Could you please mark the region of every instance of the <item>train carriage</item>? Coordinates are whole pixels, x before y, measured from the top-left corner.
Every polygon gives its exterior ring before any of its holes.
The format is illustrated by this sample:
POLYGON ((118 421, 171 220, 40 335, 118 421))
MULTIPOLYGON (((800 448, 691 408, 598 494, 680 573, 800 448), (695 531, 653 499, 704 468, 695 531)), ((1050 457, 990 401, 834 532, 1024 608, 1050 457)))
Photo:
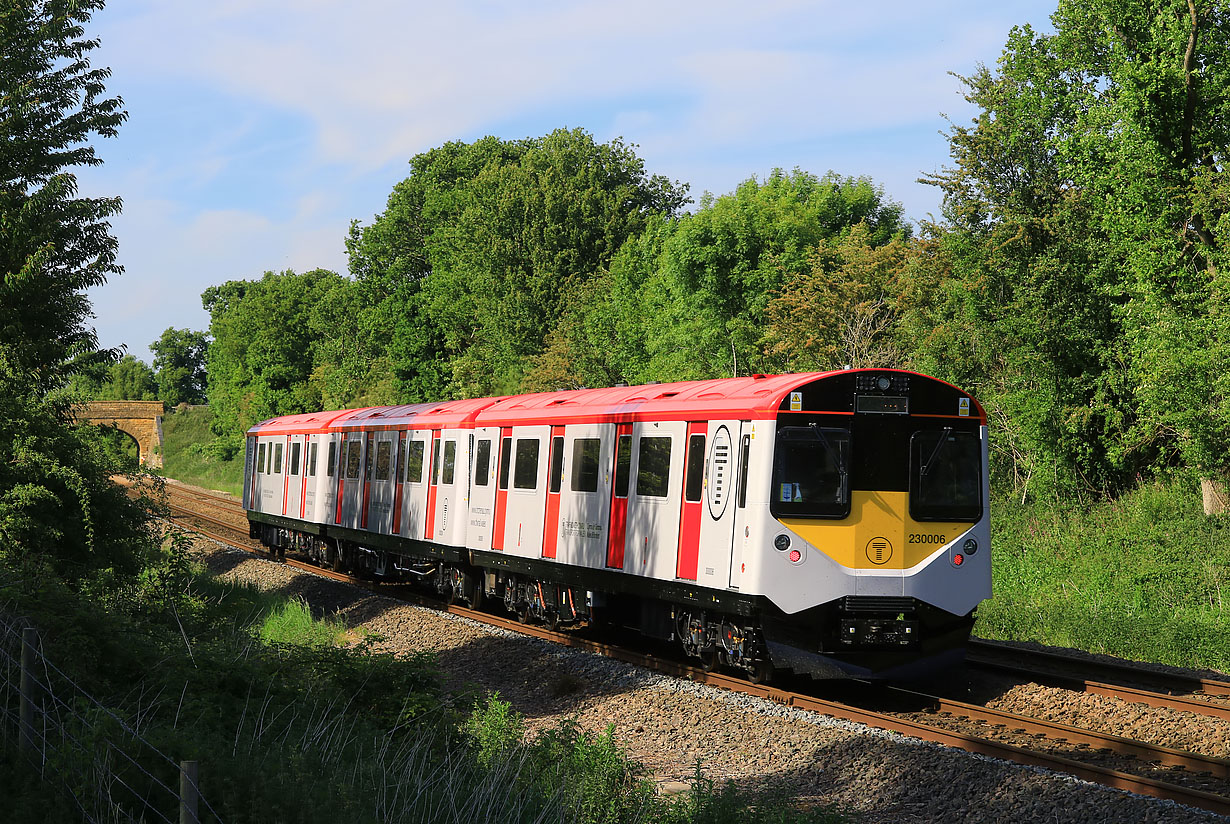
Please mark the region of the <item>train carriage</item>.
POLYGON ((273 547, 305 548, 321 561, 378 575, 427 578, 450 596, 475 603, 493 597, 527 620, 612 622, 632 627, 648 635, 676 640, 707 665, 730 664, 760 679, 775 667, 826 677, 903 677, 959 661, 977 604, 990 595, 986 420, 982 408, 967 393, 931 377, 895 370, 846 370, 561 392, 294 416, 264 422, 250 429, 245 494, 253 535, 273 547), (327 471, 307 478, 287 473, 296 447, 302 476, 308 451, 328 446, 327 471))

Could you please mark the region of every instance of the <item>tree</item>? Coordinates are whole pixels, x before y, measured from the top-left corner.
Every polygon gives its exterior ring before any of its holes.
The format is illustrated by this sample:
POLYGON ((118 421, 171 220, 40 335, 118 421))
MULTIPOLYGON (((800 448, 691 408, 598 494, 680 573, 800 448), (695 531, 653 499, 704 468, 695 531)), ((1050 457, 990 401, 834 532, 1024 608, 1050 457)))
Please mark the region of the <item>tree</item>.
POLYGON ((154 373, 144 362, 131 355, 126 355, 108 369, 108 379, 101 387, 97 398, 101 400, 157 400, 157 386, 154 373))
POLYGON ((202 296, 203 307, 211 314, 209 334, 213 342, 208 346, 209 402, 212 413, 212 430, 234 450, 241 446, 243 434, 252 424, 274 416, 319 410, 322 399, 310 380, 317 365, 316 350, 322 337, 312 321, 319 316, 321 304, 332 296, 346 281, 335 273, 321 269, 299 274, 289 270, 281 273, 266 272, 259 281, 231 281, 207 289, 202 296))
POLYGON ((72 404, 63 384, 74 374, 116 360, 117 354, 96 352, 96 336, 89 326, 90 304, 84 290, 121 271, 115 261, 116 243, 105 220, 120 209, 119 198, 78 198, 74 167, 99 165, 90 138, 112 136, 125 117, 119 98, 106 98, 103 83, 110 71, 91 68, 89 54, 98 44, 84 35, 84 26, 101 1, 11 0, 0 9, 0 563, 29 590, 39 590, 55 575, 77 580, 114 581, 135 574, 154 545, 145 512, 108 479, 121 468, 105 455, 95 426, 71 426, 72 404))
POLYGON ((647 370, 652 379, 669 380, 708 378, 769 371, 774 364, 763 352, 765 311, 773 295, 787 279, 809 271, 809 257, 820 242, 838 238, 860 223, 865 226, 867 243, 874 247, 908 235, 900 205, 888 200, 869 178, 849 178, 830 173, 821 178, 798 169, 789 174, 777 169, 762 183, 753 178, 742 183, 733 194, 714 199, 706 194, 697 212, 679 219, 663 240, 661 254, 646 273, 623 272, 640 281, 646 303, 642 308, 649 361, 647 370))
POLYGON ((162 334, 159 340, 152 343, 150 347, 154 354, 153 367, 157 377, 158 397, 172 408, 182 403, 195 404, 204 403, 206 398, 206 359, 208 343, 205 332, 168 328, 162 334))
POLYGON ((822 239, 810 257, 810 267, 804 272, 789 273, 781 288, 773 292, 766 309, 766 326, 762 343, 767 358, 783 371, 839 370, 844 365, 860 368, 900 366, 902 356, 894 339, 897 316, 897 279, 904 266, 909 244, 899 236, 880 246, 872 246, 871 229, 863 222, 839 237, 822 239))
POLYGON ((450 143, 413 158, 411 176, 396 187, 385 212, 366 228, 353 227, 350 240, 351 270, 372 307, 369 328, 387 328, 389 361, 405 400, 516 391, 568 309, 567 302, 607 265, 624 241, 640 232, 653 215, 674 214, 686 201, 686 188, 646 173, 633 148, 619 140, 599 145, 586 131, 561 129, 541 138, 505 142, 489 136, 472 144, 450 143))
POLYGON ((88 324, 91 309, 85 290, 122 271, 116 260, 117 245, 106 219, 120 211, 120 198, 79 198, 73 168, 101 164, 88 140, 93 136, 111 137, 126 117, 120 98, 105 96, 104 82, 111 71, 91 67, 88 54, 99 44, 84 35, 84 26, 102 0, 14 0, 0 12, 0 206, 0 342, 15 369, 37 375, 44 385, 55 385, 91 359, 98 359, 96 334, 88 324))
POLYGON ((1008 413, 1057 478, 1067 476, 1087 488, 1111 493, 1148 466, 1190 465, 1207 474, 1223 474, 1230 465, 1230 393, 1224 379, 1230 359, 1224 340, 1221 231, 1227 219, 1224 174, 1230 126, 1221 115, 1230 87, 1225 57, 1230 50, 1230 9, 1223 3, 1192 0, 1079 2, 1062 0, 1053 18, 1055 35, 1040 35, 1026 26, 1012 31, 996 74, 984 68, 966 80, 970 98, 983 109, 971 127, 954 128, 951 138, 957 167, 932 178, 945 189, 947 213, 966 238, 952 244, 962 279, 985 299, 964 307, 979 313, 1008 367, 985 372, 1016 408, 1008 413))

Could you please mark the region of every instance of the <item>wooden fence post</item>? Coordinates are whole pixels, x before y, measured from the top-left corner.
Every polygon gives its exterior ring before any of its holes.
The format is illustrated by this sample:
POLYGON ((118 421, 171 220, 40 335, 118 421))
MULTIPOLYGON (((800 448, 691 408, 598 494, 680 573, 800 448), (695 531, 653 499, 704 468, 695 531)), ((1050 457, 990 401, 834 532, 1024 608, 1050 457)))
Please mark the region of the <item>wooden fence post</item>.
POLYGON ((180 801, 179 824, 199 824, 198 811, 199 792, 198 781, 198 761, 181 761, 180 770, 180 801))

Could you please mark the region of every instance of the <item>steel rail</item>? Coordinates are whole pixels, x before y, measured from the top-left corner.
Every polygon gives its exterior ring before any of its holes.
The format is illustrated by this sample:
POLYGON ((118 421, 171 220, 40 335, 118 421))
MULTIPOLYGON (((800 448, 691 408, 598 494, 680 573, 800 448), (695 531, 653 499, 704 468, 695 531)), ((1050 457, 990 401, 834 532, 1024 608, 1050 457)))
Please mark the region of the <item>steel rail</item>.
MULTIPOLYGON (((1046 664, 1077 670, 1100 672, 1112 677, 1158 684, 1169 690, 1190 693, 1202 693, 1209 696, 1230 697, 1230 680, 1214 679, 1191 674, 1163 672, 1145 668, 1132 662, 1095 660, 1048 650, 1040 650, 1003 644, 986 640, 971 638, 967 648, 975 654, 967 656, 967 660, 981 665, 990 664, 1001 667, 1001 662, 992 660, 992 656, 1011 656, 1017 666, 1023 661, 1031 661, 1039 666, 1046 664)), ((1002 666, 1012 666, 1003 661, 1002 666)))
MULTIPOLYGON (((809 711, 973 753, 1068 774, 1101 785, 1230 815, 1230 798, 1203 791, 1078 761, 1064 756, 1031 750, 918 722, 892 714, 878 712, 765 685, 755 685, 741 678, 687 666, 675 661, 563 633, 456 605, 434 606, 438 609, 494 626, 712 686, 765 699, 789 707, 809 711)), ((1121 738, 928 696, 948 707, 948 712, 1020 729, 1051 727, 1060 740, 1115 750, 1117 744, 1125 747, 1124 754, 1210 773, 1221 778, 1230 775, 1230 761, 1206 757, 1121 738)), ((371 589, 370 584, 353 577, 289 559, 287 566, 371 589)), ((208 521, 237 532, 236 527, 183 508, 171 506, 188 517, 208 521)), ((258 551, 213 534, 215 539, 260 556, 258 551)), ((427 599, 413 599, 423 604, 427 599)))

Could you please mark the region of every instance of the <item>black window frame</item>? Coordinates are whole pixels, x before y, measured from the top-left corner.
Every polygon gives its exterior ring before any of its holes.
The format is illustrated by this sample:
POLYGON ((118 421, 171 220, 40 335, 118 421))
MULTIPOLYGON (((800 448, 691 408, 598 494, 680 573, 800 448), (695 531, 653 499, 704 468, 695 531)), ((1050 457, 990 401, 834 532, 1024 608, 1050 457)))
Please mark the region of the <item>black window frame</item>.
POLYGON ((941 522, 976 523, 981 520, 984 512, 982 471, 982 448, 980 432, 945 427, 941 429, 918 430, 911 435, 909 445, 910 464, 909 475, 909 512, 912 519, 919 522, 941 522), (969 442, 972 452, 967 457, 971 460, 963 467, 954 467, 967 479, 963 483, 977 500, 977 504, 961 503, 930 503, 924 500, 922 485, 924 478, 931 474, 937 461, 959 457, 950 446, 941 446, 945 441, 938 439, 932 442, 921 440, 920 436, 938 435, 942 438, 948 436, 950 444, 960 440, 969 442), (931 463, 928 468, 924 461, 931 463))
POLYGON ((290 444, 290 452, 288 464, 289 474, 293 476, 300 476, 301 444, 297 442, 290 444))
POLYGON ((614 495, 618 498, 628 498, 630 490, 632 442, 632 434, 623 434, 618 436, 616 446, 614 482, 614 495))
POLYGON ((389 481, 392 477, 392 453, 393 443, 389 440, 380 440, 376 445, 375 476, 375 480, 380 481, 389 481))
POLYGON ((265 443, 258 443, 257 452, 257 460, 256 473, 261 474, 267 474, 266 469, 266 458, 267 452, 265 443))
MULTIPOLYGON (((783 426, 778 429, 774 441, 774 453, 770 492, 770 512, 776 518, 795 518, 841 520, 849 517, 852 505, 851 483, 852 457, 854 445, 852 428, 846 427, 803 426, 783 426), (831 488, 824 488, 822 499, 782 501, 781 497, 782 475, 789 454, 793 455, 797 448, 803 448, 822 456, 835 458, 837 483, 835 489, 838 497, 834 500, 827 500, 831 488), (792 442, 796 445, 794 451, 788 444, 792 442)), ((793 485, 798 495, 799 484, 797 475, 793 485)))
POLYGON ((638 464, 636 486, 637 497, 668 498, 670 494, 671 468, 674 438, 668 435, 642 435, 639 439, 637 451, 638 457, 638 464), (665 451, 663 456, 660 443, 665 441, 665 451), (657 473, 662 467, 666 471, 657 473))
POLYGON ((515 447, 516 455, 513 470, 513 488, 519 490, 528 491, 537 490, 538 471, 541 458, 541 440, 537 438, 517 438, 515 447))
POLYGON ((314 441, 310 443, 308 451, 308 477, 316 477, 317 471, 318 447, 318 442, 314 441))
POLYGON ((474 481, 475 485, 489 486, 492 439, 487 439, 478 439, 475 448, 475 460, 474 481))
POLYGON ((330 438, 328 446, 326 473, 327 477, 331 478, 335 476, 335 471, 337 455, 337 441, 330 438))
POLYGON ((455 481, 457 443, 455 439, 450 439, 444 442, 443 458, 442 483, 446 485, 452 485, 455 481))
POLYGON ((512 440, 511 436, 503 436, 501 440, 499 475, 499 484, 498 489, 507 491, 509 487, 512 450, 512 440))
POLYGON ((573 441, 570 486, 571 492, 584 493, 592 493, 598 490, 600 474, 601 438, 575 438, 573 441))
POLYGON ((426 439, 412 439, 409 443, 407 449, 407 463, 406 482, 413 483, 422 483, 424 463, 426 452, 426 439))
POLYGON ((704 485, 704 476, 706 461, 706 433, 694 433, 688 437, 688 443, 685 461, 685 485, 684 498, 685 502, 696 503, 702 501, 704 485))

